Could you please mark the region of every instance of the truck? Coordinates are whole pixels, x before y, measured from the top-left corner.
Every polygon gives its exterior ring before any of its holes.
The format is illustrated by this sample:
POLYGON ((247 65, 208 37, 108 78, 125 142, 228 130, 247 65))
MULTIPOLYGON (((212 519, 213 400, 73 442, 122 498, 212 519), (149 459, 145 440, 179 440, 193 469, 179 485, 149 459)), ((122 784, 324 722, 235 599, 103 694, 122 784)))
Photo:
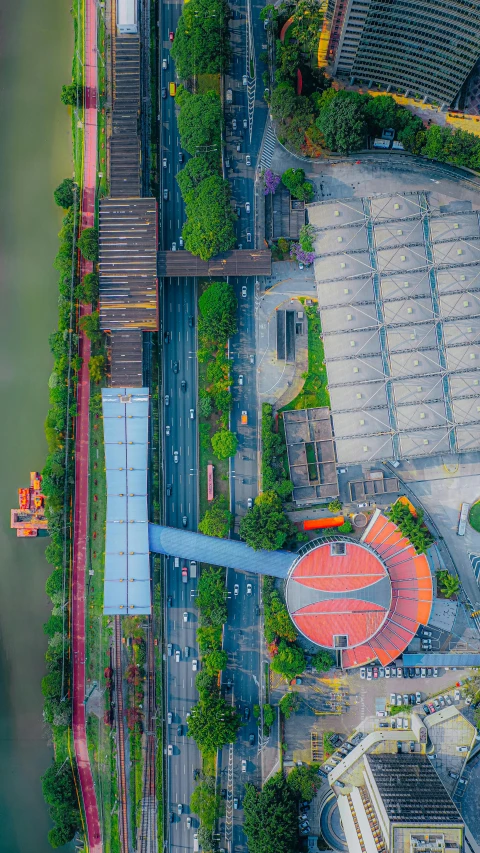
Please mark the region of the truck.
POLYGON ((192 579, 197 577, 197 562, 194 560, 190 560, 190 578, 192 579))
POLYGON ((186 566, 183 566, 182 569, 182 582, 186 584, 188 581, 188 570, 186 566))
POLYGON ((245 410, 241 412, 241 423, 242 425, 246 425, 248 422, 248 416, 246 411, 245 410))
POLYGON ((169 85, 169 90, 170 96, 174 97, 176 94, 176 83, 174 82, 170 82, 169 85))

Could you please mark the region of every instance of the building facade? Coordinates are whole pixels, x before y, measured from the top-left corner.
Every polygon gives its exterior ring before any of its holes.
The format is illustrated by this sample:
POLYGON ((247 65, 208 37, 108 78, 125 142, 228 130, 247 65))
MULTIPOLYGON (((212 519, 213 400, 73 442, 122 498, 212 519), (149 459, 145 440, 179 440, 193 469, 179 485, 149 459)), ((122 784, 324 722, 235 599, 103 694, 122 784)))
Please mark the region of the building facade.
POLYGON ((417 97, 446 107, 452 105, 462 85, 480 56, 480 0, 369 0, 337 0, 333 11, 328 55, 334 74, 340 77, 348 76, 352 81, 368 85, 378 84, 392 91, 417 97))

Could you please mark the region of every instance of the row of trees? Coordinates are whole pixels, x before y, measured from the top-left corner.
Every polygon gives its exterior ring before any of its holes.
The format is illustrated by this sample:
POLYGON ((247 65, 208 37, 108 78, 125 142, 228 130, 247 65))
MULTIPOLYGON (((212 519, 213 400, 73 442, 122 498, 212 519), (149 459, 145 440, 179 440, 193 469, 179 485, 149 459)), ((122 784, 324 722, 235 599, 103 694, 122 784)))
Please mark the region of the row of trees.
POLYGON ((177 75, 183 80, 201 74, 220 74, 226 71, 231 57, 231 50, 228 29, 228 21, 231 16, 227 0, 192 0, 184 6, 176 28, 175 39, 172 45, 171 54, 176 66, 177 75))
POLYGON ((244 830, 247 836, 249 853, 290 853, 298 849, 299 839, 298 807, 300 802, 305 800, 310 801, 316 793, 318 778, 318 765, 303 766, 293 768, 286 779, 281 772, 271 777, 259 792, 252 784, 247 784, 243 803, 244 813, 244 830))
POLYGON ((236 217, 230 203, 230 185, 220 174, 221 152, 221 138, 223 126, 223 114, 219 95, 212 90, 202 94, 192 94, 180 85, 175 96, 179 107, 178 126, 182 147, 192 156, 176 177, 186 207, 187 219, 182 232, 186 249, 204 260, 232 248, 235 243, 234 225, 236 217))
POLYGON ((434 540, 423 520, 424 514, 422 508, 415 508, 416 515, 413 514, 408 504, 397 501, 392 507, 388 515, 391 520, 399 527, 404 536, 408 538, 418 553, 425 553, 434 540))

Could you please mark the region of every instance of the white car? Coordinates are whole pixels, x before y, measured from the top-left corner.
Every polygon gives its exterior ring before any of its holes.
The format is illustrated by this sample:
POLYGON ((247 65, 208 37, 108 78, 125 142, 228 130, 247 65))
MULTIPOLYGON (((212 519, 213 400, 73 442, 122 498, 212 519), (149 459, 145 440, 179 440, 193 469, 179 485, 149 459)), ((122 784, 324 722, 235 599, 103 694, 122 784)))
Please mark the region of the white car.
POLYGON ((171 643, 168 643, 167 648, 167 652, 168 656, 171 656, 173 653, 173 648, 171 643))
POLYGON ((173 755, 173 746, 174 745, 170 744, 168 746, 168 755, 171 756, 173 755))
POLYGON ((239 585, 238 583, 234 585, 234 596, 238 596, 239 594, 239 585))
POLYGON ((390 703, 391 705, 395 705, 396 703, 396 695, 395 693, 391 693, 390 696, 390 703))
POLYGON ((247 506, 249 509, 253 507, 253 498, 249 497, 247 500, 247 506))
POLYGON ((167 168, 167 158, 163 158, 162 162, 163 166, 163 168, 167 168))
POLYGON ((243 374, 240 374, 238 378, 239 386, 243 386, 244 382, 244 378, 243 374))
POLYGON ((248 595, 252 595, 252 585, 251 583, 247 583, 246 588, 246 594, 248 595))
POLYGON ((402 677, 403 671, 402 667, 400 666, 398 666, 397 669, 397 677, 402 677))
POLYGON ((173 456, 175 465, 176 464, 178 464, 179 460, 179 455, 178 451, 174 451, 173 456))
POLYGON ((460 691, 459 689, 456 689, 454 693, 454 701, 456 702, 460 701, 461 696, 460 691))
POLYGON ((244 118, 243 121, 243 127, 246 129, 248 126, 248 122, 246 118, 244 118))
POLYGON ((245 202, 245 207, 246 213, 250 213, 250 202, 246 201, 248 202, 245 202))
POLYGON ((247 166, 251 166, 251 157, 248 153, 246 156, 246 164, 247 166))
POLYGON ((198 667, 198 663, 197 659, 193 659, 192 662, 192 671, 195 672, 197 671, 198 667))
POLYGON ((176 242, 172 242, 172 252, 175 252, 177 249, 176 242))
POLYGON ((367 680, 372 680, 372 669, 371 667, 367 667, 367 680))
POLYGON ((170 436, 170 432, 171 428, 170 425, 167 424, 165 428, 165 432, 166 436, 170 436))
POLYGON ((184 612, 183 613, 183 622, 186 623, 188 622, 188 612, 186 611, 184 612))
POLYGON ((168 724, 172 724, 173 719, 173 715, 172 712, 168 712, 167 717, 168 724))
POLYGON ((177 663, 180 662, 181 657, 181 653, 180 650, 177 649, 175 652, 175 660, 177 663))
POLYGON ((409 726, 408 718, 404 718, 403 721, 403 728, 404 730, 408 730, 409 726))
POLYGON ((246 86, 248 81, 247 79, 247 75, 246 74, 242 76, 242 83, 245 87, 246 86))
POLYGON ((434 668, 433 669, 433 676, 434 678, 438 677, 438 668, 436 667, 434 668))
POLYGON ((241 294, 243 298, 247 297, 247 287, 244 285, 241 290, 241 294))
POLYGON ((247 762, 244 758, 242 761, 242 772, 246 772, 247 768, 247 762))
POLYGON ((190 419, 193 420, 195 419, 195 411, 192 407, 190 410, 190 419))
POLYGON ((165 70, 167 69, 168 65, 168 60, 167 58, 163 58, 162 61, 162 69, 165 70))
POLYGON ((390 667, 386 666, 388 667, 385 667, 385 676, 386 678, 390 678, 391 673, 390 672, 390 667))
POLYGON ((183 248, 184 246, 184 240, 182 236, 180 236, 179 240, 179 244, 180 248, 183 248))
POLYGON ((237 122, 235 118, 233 119, 232 120, 232 129, 235 130, 237 129, 237 122))
POLYGON ((361 667, 360 672, 360 677, 361 679, 365 679, 366 673, 365 667, 361 667))

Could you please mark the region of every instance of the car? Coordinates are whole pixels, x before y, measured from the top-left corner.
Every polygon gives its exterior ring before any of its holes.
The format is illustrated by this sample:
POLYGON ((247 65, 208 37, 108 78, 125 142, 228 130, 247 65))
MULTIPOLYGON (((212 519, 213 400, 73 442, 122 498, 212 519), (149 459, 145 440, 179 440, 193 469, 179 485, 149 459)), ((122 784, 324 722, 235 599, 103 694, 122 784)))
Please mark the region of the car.
POLYGON ((408 718, 404 718, 403 721, 403 729, 406 730, 410 727, 409 726, 408 718))
POLYGON ((402 696, 401 694, 397 694, 397 698, 396 696, 397 701, 396 702, 397 706, 401 706, 402 704, 402 696))
POLYGON ((398 741, 397 744, 397 753, 402 753, 402 749, 403 745, 402 746, 402 741, 398 741))
POLYGON ((179 370, 179 363, 178 361, 174 361, 172 365, 172 369, 174 373, 174 374, 178 374, 179 370))
POLYGON ((321 768, 319 768, 318 773, 322 778, 327 779, 328 774, 321 768))
POLYGON ((467 746, 457 746, 456 748, 458 753, 465 753, 469 751, 469 747, 467 746))
POLYGON ((180 662, 181 658, 181 653, 179 649, 178 648, 175 652, 175 660, 177 663, 180 662))
POLYGON ((190 410, 190 419, 193 420, 195 419, 195 411, 192 407, 190 410))
POLYGON ((170 402, 170 398, 168 394, 166 394, 164 398, 164 400, 165 406, 169 406, 170 402))
POLYGON ((163 168, 167 168, 167 159, 165 156, 162 161, 162 164, 163 168))
POLYGON ((252 585, 251 583, 247 583, 246 588, 246 594, 248 595, 252 595, 252 585))
POLYGON ((173 455, 174 463, 177 464, 178 464, 179 458, 179 453, 178 451, 174 451, 173 455))
POLYGON ((438 669, 439 668, 435 667, 433 669, 433 676, 434 678, 438 677, 438 669))
POLYGON ((248 81, 247 79, 247 75, 246 74, 242 76, 242 83, 245 87, 246 86, 248 81))
POLYGON ((246 166, 251 166, 251 157, 248 153, 246 156, 246 166))
POLYGON ((395 693, 391 693, 390 696, 390 703, 391 705, 395 705, 396 703, 396 695, 395 693))
POLYGON ((382 678, 384 677, 385 673, 385 671, 383 667, 379 667, 379 677, 382 678))
POLYGON ((198 667, 198 663, 197 659, 193 659, 192 662, 192 671, 195 672, 197 671, 198 667))
POLYGON ((189 612, 185 611, 183 613, 183 622, 186 623, 188 622, 188 613, 189 612))
POLYGON ((245 207, 246 213, 250 213, 250 202, 246 201, 248 202, 245 202, 245 207))
POLYGON ((396 718, 392 717, 394 718, 391 718, 391 722, 390 724, 392 729, 395 730, 396 728, 396 718))
POLYGON ((244 709, 244 720, 248 722, 248 721, 250 717, 250 710, 249 706, 246 706, 244 709))
POLYGON ((379 727, 382 728, 388 728, 389 726, 390 725, 386 722, 381 722, 380 724, 379 722, 379 727))
POLYGON ((361 667, 360 672, 360 677, 361 679, 365 679, 366 675, 366 671, 365 667, 361 667))
POLYGON ((171 496, 172 494, 173 488, 172 484, 167 484, 166 491, 167 496, 171 496))
POLYGON ((452 705, 452 699, 450 695, 446 695, 445 698, 446 704, 448 705, 452 705))
POLYGON ((239 802, 238 798, 233 798, 233 809, 236 810, 239 808, 239 802))
POLYGON ((239 141, 236 145, 236 148, 237 152, 241 152, 241 144, 239 141))
POLYGON ((184 161, 184 155, 182 151, 180 150, 178 153, 178 159, 179 163, 183 163, 184 161))
POLYGON ((424 630, 423 633, 423 637, 428 637, 428 638, 432 637, 432 632, 430 631, 424 630))
POLYGON ((168 656, 171 656, 173 652, 173 648, 171 643, 168 643, 167 646, 167 652, 168 656))
POLYGON ((416 699, 416 704, 421 704, 421 694, 418 690, 415 695, 416 699))
POLYGON ((424 678, 426 677, 426 668, 421 668, 421 677, 424 678))
POLYGON ((458 689, 456 689, 454 693, 454 701, 456 702, 460 701, 461 697, 460 690, 458 689))
POLYGON ((161 92, 162 99, 166 99, 167 97, 167 89, 166 87, 162 87, 161 92))
POLYGON ((237 582, 234 586, 234 596, 238 596, 239 592, 239 585, 237 582))
POLYGON ((240 374, 238 378, 238 382, 239 386, 243 386, 244 382, 244 378, 243 374, 240 374))
POLYGON ((249 357, 249 360, 252 365, 256 364, 255 363, 255 356, 252 352, 249 357))
POLYGON ((188 326, 193 329, 195 320, 194 315, 190 315, 188 318, 188 326))
POLYGON ((386 711, 376 711, 376 716, 382 718, 380 717, 384 717, 388 716, 386 711))
POLYGON ((324 764, 324 768, 327 772, 328 773, 332 772, 333 768, 334 770, 334 765, 326 764, 325 766, 324 764))
POLYGON ((253 507, 253 498, 251 497, 250 496, 247 500, 247 508, 249 509, 253 507))
POLYGON ((167 715, 167 720, 168 724, 171 724, 173 720, 173 715, 171 711, 169 711, 167 715))
POLYGON ((187 527, 188 523, 188 519, 187 516, 183 516, 182 519, 182 523, 183 527, 187 527))
POLYGON ((378 679, 378 669, 379 668, 375 667, 373 669, 373 677, 374 679, 378 679))
POLYGON ((410 667, 409 670, 409 677, 411 678, 415 678, 416 676, 415 671, 416 671, 414 667, 410 667))
POLYGON ((424 704, 423 706, 423 710, 426 715, 427 715, 431 712, 430 711, 428 704, 424 704))
POLYGON ((385 667, 385 676, 386 678, 390 678, 391 673, 390 671, 390 667, 386 666, 388 667, 385 667))
POLYGON ((420 678, 421 671, 420 667, 415 667, 414 670, 414 677, 418 678, 419 676, 420 678))
POLYGON ((163 198, 166 202, 168 200, 169 196, 169 192, 168 188, 164 188, 163 193, 163 198))
POLYGON ((432 753, 428 754, 427 752, 427 757, 432 760, 437 758, 437 753, 432 753))
POLYGON ((189 657, 189 650, 190 652, 189 646, 185 646, 184 649, 184 655, 185 659, 188 659, 189 657))
POLYGON ((181 737, 182 735, 183 737, 183 725, 181 724, 180 723, 177 727, 177 736, 181 737))
POLYGON ((247 761, 244 759, 242 759, 242 772, 246 772, 247 770, 247 761))
POLYGON ((244 118, 243 121, 243 127, 245 130, 248 126, 248 122, 246 118, 244 118))
POLYGON ((433 669, 429 667, 427 667, 427 678, 429 678, 433 676, 433 669))
POLYGON ((408 694, 404 694, 403 697, 403 705, 408 705, 409 703, 409 698, 408 694))
POLYGON ((173 822, 174 820, 174 816, 173 812, 170 812, 169 817, 170 822, 173 822))
POLYGON ((411 705, 415 705, 416 703, 416 695, 412 693, 409 697, 409 702, 411 705))
POLYGON ((367 680, 371 680, 372 678, 372 668, 370 667, 368 667, 366 668, 367 680))
POLYGON ((437 698, 436 698, 434 699, 433 699, 432 703, 437 711, 440 710, 440 704, 437 698))
POLYGON ((162 59, 162 69, 165 70, 167 69, 168 65, 168 57, 167 59, 166 57, 162 59))
POLYGON ((232 120, 232 129, 235 130, 237 129, 237 122, 235 118, 233 119, 232 120))
POLYGON ((432 714, 436 712, 436 709, 432 702, 428 703, 428 706, 430 714, 432 714))
POLYGON ((471 705, 472 701, 472 697, 471 696, 467 696, 465 699, 465 703, 467 706, 471 705))
POLYGON ((173 755, 173 746, 174 745, 170 744, 168 746, 168 755, 171 756, 173 755))
POLYGON ((181 383, 181 390, 184 392, 186 392, 187 388, 187 384, 186 380, 182 380, 181 383))
POLYGON ((177 811, 178 815, 181 815, 183 812, 183 806, 180 802, 177 806, 177 811))
POLYGON ((248 297, 247 296, 247 288, 244 284, 241 289, 241 296, 244 298, 248 297))
POLYGON ((172 242, 172 246, 171 251, 173 252, 177 251, 177 249, 176 242, 172 242))
POLYGON ((172 596, 168 596, 167 601, 167 605, 168 607, 172 607, 172 596))
POLYGON ((344 743, 344 747, 346 748, 348 752, 352 751, 354 747, 353 746, 352 744, 347 741, 347 742, 344 743))
POLYGON ((249 743, 250 745, 254 745, 255 743, 255 735, 254 733, 250 733, 249 738, 249 743))
POLYGON ((168 423, 165 428, 165 432, 166 436, 170 436, 171 427, 168 423))
POLYGON ((441 706, 441 707, 445 707, 445 700, 443 696, 439 696, 439 702, 441 706))
POLYGON ((192 819, 190 815, 188 815, 186 819, 186 823, 187 829, 190 829, 192 825, 192 819))
MULTIPOLYGON (((401 666, 397 666, 396 669, 396 677, 402 677, 403 673, 403 670, 401 666)), ((393 675, 393 672, 392 673, 393 675)))
POLYGON ((448 771, 448 776, 455 780, 459 778, 458 774, 452 771, 448 771))
POLYGON ((397 667, 395 666, 391 666, 390 669, 390 674, 392 678, 396 677, 397 675, 397 667))
POLYGON ((173 42, 174 40, 175 35, 173 31, 170 31, 169 34, 169 38, 170 42, 173 42))
POLYGON ((251 232, 247 232, 246 237, 247 243, 250 243, 252 241, 252 237, 251 232))

